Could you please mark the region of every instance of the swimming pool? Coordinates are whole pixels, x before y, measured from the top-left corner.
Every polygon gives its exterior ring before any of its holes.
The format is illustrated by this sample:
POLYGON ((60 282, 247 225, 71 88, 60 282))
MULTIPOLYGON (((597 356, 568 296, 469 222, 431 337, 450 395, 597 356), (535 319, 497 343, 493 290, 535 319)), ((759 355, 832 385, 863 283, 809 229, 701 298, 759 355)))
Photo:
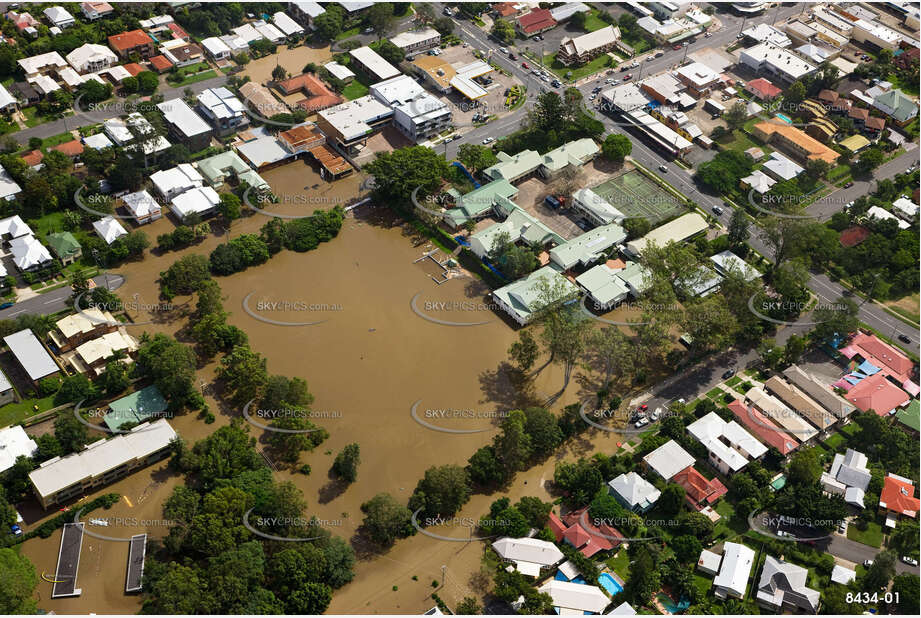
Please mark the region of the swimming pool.
POLYGON ((578 575, 571 580, 569 580, 566 576, 562 571, 558 570, 554 578, 556 581, 571 581, 572 583, 585 584, 587 583, 585 579, 580 575, 578 575))
POLYGON ((659 592, 656 596, 657 599, 669 614, 675 614, 683 611, 689 607, 690 603, 688 600, 683 600, 676 605, 672 599, 667 594, 659 592))
POLYGON ((786 115, 781 113, 778 113, 774 116, 780 119, 784 122, 792 125, 792 119, 791 119, 787 116, 786 115))
POLYGON ((598 582, 612 597, 620 593, 623 589, 622 585, 609 573, 605 572, 600 574, 598 578, 598 582))

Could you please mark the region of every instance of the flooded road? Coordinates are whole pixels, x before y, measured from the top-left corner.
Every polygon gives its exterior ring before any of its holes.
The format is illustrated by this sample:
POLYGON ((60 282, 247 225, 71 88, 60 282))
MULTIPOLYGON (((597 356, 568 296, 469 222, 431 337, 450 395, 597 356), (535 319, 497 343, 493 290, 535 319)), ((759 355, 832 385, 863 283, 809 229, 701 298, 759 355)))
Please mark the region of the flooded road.
MULTIPOLYGON (((316 423, 330 431, 330 438, 300 460, 313 468, 309 476, 281 468, 275 475, 278 480, 290 480, 303 490, 310 515, 341 522, 329 531, 350 540, 362 519, 359 505, 383 491, 405 503, 427 467, 451 463, 464 465, 471 454, 494 438, 497 420, 509 411, 556 393, 564 382, 561 368, 549 364, 534 380, 535 398, 526 402, 509 383, 503 364, 518 332, 491 307, 486 288, 474 278, 457 278, 437 285, 443 269, 423 254, 437 249, 383 208, 364 208, 346 219, 337 238, 308 253, 281 252, 267 263, 219 280, 230 322, 247 332, 252 349, 267 358, 270 373, 305 378, 315 398, 316 423), (334 481, 329 471, 335 454, 352 441, 362 447, 357 481, 346 488, 334 481), (316 323, 308 326, 284 326, 276 323, 316 323), (470 432, 445 434, 438 427, 470 432)), ((400 542, 387 553, 358 561, 355 581, 336 593, 328 613, 418 613, 431 607, 432 580, 441 581, 442 565, 446 566, 448 586, 436 591, 451 606, 475 592, 469 578, 478 570, 482 544, 438 541, 420 534, 400 542)), ((128 544, 86 537, 78 581, 83 597, 50 601, 50 583, 39 584, 40 607, 62 613, 121 613, 139 610, 141 597, 128 597, 123 593, 128 544)), ((356 196, 361 179, 357 174, 329 186, 308 165, 298 162, 262 173, 278 195, 309 194, 316 203, 279 203, 277 212, 300 215, 356 196)), ((103 515, 161 519, 161 504, 181 479, 168 472, 164 461, 95 493, 118 492, 128 497, 103 515)), ((227 236, 214 221, 217 232, 194 247, 128 264, 117 271, 127 279, 118 295, 151 304, 158 303, 157 275, 185 253, 209 254, 227 236)), ((213 361, 201 367, 198 375, 218 422, 207 426, 193 413, 170 421, 189 445, 242 413, 214 400, 210 386, 217 363, 213 361)), ((171 313, 138 312, 136 320, 154 320, 153 324, 128 327, 135 336, 146 330, 175 336, 185 323, 183 312, 194 307, 194 299, 179 297, 171 313)), ((553 477, 554 458, 516 477, 510 496, 537 495, 549 500, 541 481, 553 477)), ((41 572, 53 574, 61 535, 58 531, 48 539, 28 540, 22 548, 41 572)), ((599 430, 573 443, 561 457, 615 451, 619 436, 599 430)), ((269 218, 259 214, 234 223, 231 236, 257 231, 269 218)), ((474 496, 461 515, 479 517, 497 496, 474 496)), ((583 396, 575 379, 554 407, 555 411, 583 396)), ((152 238, 175 227, 165 218, 144 229, 152 238)), ((151 538, 163 538, 165 526, 150 528, 151 538)), ((441 532, 449 536, 468 536, 466 530, 441 532)), ((264 441, 263 431, 252 426, 253 435, 264 441)))

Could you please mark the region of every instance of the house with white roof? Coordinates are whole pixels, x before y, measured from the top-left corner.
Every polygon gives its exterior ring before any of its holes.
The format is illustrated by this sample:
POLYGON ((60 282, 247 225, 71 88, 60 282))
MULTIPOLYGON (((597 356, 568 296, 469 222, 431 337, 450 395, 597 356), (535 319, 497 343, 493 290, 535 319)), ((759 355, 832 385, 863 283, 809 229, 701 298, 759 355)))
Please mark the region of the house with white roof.
POLYGON ((738 471, 745 467, 750 459, 757 459, 763 456, 768 450, 765 446, 734 421, 725 422, 716 412, 711 412, 686 427, 688 432, 708 449, 710 463, 724 475, 738 471))
POLYGON ((716 270, 721 276, 725 277, 732 273, 740 274, 749 282, 761 277, 761 273, 741 258, 729 250, 726 250, 710 257, 716 270))
POLYGON ((835 564, 831 574, 831 581, 845 586, 856 579, 856 571, 843 566, 835 564))
POLYGON ((146 467, 169 456, 173 449, 172 443, 178 436, 165 418, 151 423, 142 423, 128 432, 109 439, 101 439, 88 445, 81 451, 62 457, 56 457, 44 462, 28 475, 36 496, 44 509, 83 494, 91 493, 93 489, 108 484, 141 468, 146 467))
POLYGON ((112 216, 108 216, 94 222, 92 225, 98 236, 110 245, 117 239, 128 234, 124 227, 112 216))
MULTIPOLYGON (((32 457, 37 450, 37 444, 26 433, 22 426, 14 425, 0 430, 0 474, 12 467, 19 456, 32 457)), ((0 373, 0 393, 12 392, 12 387, 4 374, 0 373)))
POLYGON ((4 342, 19 365, 33 383, 37 383, 41 379, 59 372, 60 368, 44 346, 30 329, 24 329, 3 338, 4 342))
POLYGON ((160 204, 145 190, 128 194, 123 197, 125 207, 131 214, 135 221, 139 225, 149 223, 160 218, 162 215, 160 204))
POLYGON ((215 190, 208 186, 191 189, 174 197, 171 202, 172 210, 182 222, 192 214, 196 214, 201 217, 205 217, 214 214, 220 202, 219 196, 215 190))
POLYGON ((893 209, 896 215, 907 221, 912 222, 917 220, 919 212, 919 205, 914 203, 907 196, 902 196, 893 202, 893 209))
POLYGON ((832 494, 844 496, 847 503, 861 509, 865 508, 864 496, 871 479, 871 471, 867 468, 868 458, 862 453, 848 448, 844 454, 839 453, 835 454, 830 470, 822 473, 820 481, 824 490, 832 494))
POLYGON ((26 80, 31 82, 30 80, 41 75, 48 75, 56 73, 61 70, 68 67, 67 63, 61 55, 57 51, 53 51, 38 55, 20 59, 17 62, 25 75, 26 80))
POLYGON ((70 52, 66 57, 67 62, 80 74, 96 72, 118 63, 118 56, 105 45, 87 43, 70 52))
POLYGON ((777 612, 798 612, 817 613, 820 599, 820 592, 807 586, 809 572, 805 568, 775 558, 767 554, 759 582, 756 597, 758 605, 777 612))
POLYGON ((672 439, 642 458, 648 470, 655 472, 658 476, 667 481, 683 470, 694 465, 696 459, 673 440, 672 439))
POLYGON ((155 155, 169 148, 171 144, 164 137, 157 134, 155 129, 140 112, 133 112, 125 118, 114 118, 107 120, 102 124, 105 132, 116 144, 133 152, 142 150, 144 155, 155 155))
POLYGON ((755 552, 749 547, 733 542, 725 542, 723 550, 723 557, 720 570, 713 582, 714 594, 720 598, 734 597, 740 599, 745 595, 748 579, 754 562, 755 552))
POLYGON ((113 7, 107 2, 83 2, 81 5, 81 11, 90 22, 111 15, 114 11, 113 7))
MULTIPOLYGON (((18 394, 3 371, 0 369, 0 406, 18 400, 18 394)), ((4 437, 3 430, 0 430, 0 475, 5 470, 4 466, 5 462, 4 455, 8 456, 14 451, 4 452, 9 446, 4 446, 4 437)), ((6 271, 1 266, 0 272, 6 271)))
POLYGON ((355 73, 346 66, 334 61, 330 61, 323 66, 329 73, 333 77, 343 82, 349 82, 355 77, 355 73))
POLYGON ((627 602, 624 602, 619 605, 613 609, 609 611, 606 615, 637 615, 637 611, 627 602))
POLYGON ((622 474, 608 482, 608 493, 615 498, 624 506, 633 511, 644 512, 653 506, 662 493, 654 486, 635 472, 632 471, 626 474, 622 474))
POLYGON ((216 60, 230 59, 232 53, 231 49, 224 41, 217 37, 209 37, 202 40, 200 43, 202 47, 210 57, 216 60))
POLYGON ((361 69, 376 81, 382 81, 395 77, 400 74, 399 70, 388 62, 368 46, 365 46, 349 51, 350 56, 358 65, 361 69))
POLYGON ((291 37, 303 35, 306 32, 304 28, 284 12, 278 11, 272 17, 272 21, 275 27, 282 32, 285 37, 291 37))
POLYGON ((413 54, 431 49, 436 47, 440 44, 441 38, 441 34, 433 28, 426 27, 421 29, 404 32, 392 37, 390 41, 404 52, 404 54, 413 54))
POLYGON ((160 196, 167 201, 184 192, 204 185, 204 179, 192 164, 183 163, 173 168, 159 171, 151 175, 150 179, 160 196))
POLYGON ((35 271, 50 265, 53 259, 47 248, 33 236, 29 235, 11 239, 9 245, 13 258, 14 263, 21 272, 30 272, 35 271))
POLYGON ((538 592, 549 594, 553 600, 553 605, 558 614, 601 614, 604 609, 610 602, 609 598, 596 586, 555 580, 551 579, 538 588, 538 592))
POLYGON ((19 104, 17 99, 0 83, 0 112, 6 113, 10 113, 16 110, 19 104))
POLYGON ((564 554, 554 543, 533 538, 522 538, 516 539, 508 537, 503 537, 492 543, 492 547, 503 560, 514 563, 517 570, 521 573, 535 577, 539 577, 541 569, 548 568, 559 563, 564 559, 564 554))
POLYGON ((199 110, 205 118, 217 131, 219 135, 225 135, 235 132, 248 125, 249 121, 244 104, 226 87, 205 89, 197 98, 199 110))
POLYGON ((583 64, 597 57, 614 49, 621 38, 621 33, 619 27, 613 25, 609 25, 603 28, 575 37, 567 37, 562 39, 557 56, 558 60, 565 65, 576 65, 583 64))
POLYGON ((766 42, 741 51, 739 55, 739 63, 762 76, 773 76, 785 84, 789 84, 793 82, 816 72, 818 67, 791 51, 770 43, 766 42))
POLYGON ((105 148, 114 147, 113 142, 103 133, 98 133, 93 135, 83 138, 83 143, 85 147, 94 149, 95 150, 101 150, 105 148))
POLYGON ((177 98, 158 103, 157 107, 162 113, 171 136, 188 147, 193 152, 201 151, 210 144, 212 131, 211 126, 203 119, 181 98, 177 98))
POLYGON ((571 205, 575 210, 579 212, 595 225, 606 225, 612 223, 621 224, 625 218, 625 215, 606 200, 589 188, 578 189, 573 195, 571 205))
POLYGON ((11 239, 23 236, 32 236, 33 232, 29 226, 23 221, 19 215, 14 215, 0 220, 0 238, 5 242, 11 239))
POLYGON ((911 226, 908 222, 901 219, 879 206, 875 205, 867 210, 866 214, 868 218, 884 221, 887 220, 892 220, 897 222, 897 227, 900 229, 907 229, 911 226))
POLYGON ((43 13, 50 23, 54 26, 63 29, 73 26, 75 24, 75 20, 74 16, 61 6, 53 6, 48 8, 44 9, 43 13))
POLYGON ((693 62, 676 69, 675 74, 679 80, 687 87, 689 92, 697 98, 707 95, 713 90, 718 89, 720 82, 720 75, 709 67, 699 62, 693 62))
POLYGON ((763 164, 763 169, 771 176, 779 181, 791 180, 803 173, 805 169, 787 157, 775 151, 770 154, 769 160, 763 164))
POLYGON ((758 43, 769 43, 778 47, 785 48, 792 45, 792 41, 784 32, 773 26, 765 23, 759 23, 742 31, 742 35, 758 43))
POLYGON ((540 247, 561 238, 538 219, 520 208, 515 207, 508 215, 505 220, 475 233, 469 239, 471 251, 481 258, 486 257, 495 247, 496 241, 503 235, 507 235, 508 242, 514 243, 523 242, 535 247, 540 247))
POLYGON ((303 25, 313 30, 314 29, 313 22, 314 19, 326 11, 318 2, 288 2, 288 10, 293 18, 303 25))
POLYGON ((21 193, 22 189, 13 179, 7 170, 0 165, 0 199, 8 201, 12 201, 21 193))
POLYGON ((703 548, 699 557, 696 568, 710 575, 716 575, 719 570, 722 558, 722 556, 703 548))
POLYGON ((778 182, 760 170, 754 170, 750 175, 743 178, 740 181, 743 186, 753 190, 760 195, 765 194, 778 182))

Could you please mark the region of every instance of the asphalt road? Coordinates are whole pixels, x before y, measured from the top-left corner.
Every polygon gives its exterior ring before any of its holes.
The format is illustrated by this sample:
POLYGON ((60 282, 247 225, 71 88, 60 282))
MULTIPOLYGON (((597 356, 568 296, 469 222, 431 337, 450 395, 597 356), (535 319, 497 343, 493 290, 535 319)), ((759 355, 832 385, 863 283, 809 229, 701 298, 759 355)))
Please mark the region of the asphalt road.
MULTIPOLYGON (((844 560, 857 564, 861 564, 866 560, 872 560, 881 550, 849 539, 844 536, 837 534, 833 534, 825 549, 829 553, 844 560)), ((914 567, 906 564, 900 560, 896 560, 896 573, 911 573, 917 575, 919 574, 919 567, 914 567)))
MULTIPOLYGON (((23 313, 40 314, 52 314, 66 309, 69 305, 69 301, 72 291, 71 286, 65 286, 46 293, 18 302, 11 307, 0 311, 0 319, 12 319, 23 313)), ((105 287, 108 279, 108 289, 116 291, 124 282, 124 277, 114 274, 96 276, 93 280, 97 286, 105 287)))

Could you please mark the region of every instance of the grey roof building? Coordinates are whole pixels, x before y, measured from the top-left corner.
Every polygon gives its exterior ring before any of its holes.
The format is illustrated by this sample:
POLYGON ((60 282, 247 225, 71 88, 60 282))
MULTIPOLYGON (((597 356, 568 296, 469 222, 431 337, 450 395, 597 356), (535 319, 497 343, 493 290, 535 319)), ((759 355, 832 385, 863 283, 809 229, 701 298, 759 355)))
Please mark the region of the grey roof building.
POLYGON ((768 554, 763 568, 756 597, 758 604, 773 610, 803 611, 815 614, 819 606, 820 592, 806 586, 808 574, 808 569, 776 559, 768 554))
POLYGON ((11 352, 30 379, 34 382, 58 372, 60 368, 42 344, 30 329, 25 329, 4 337, 4 341, 11 352))

